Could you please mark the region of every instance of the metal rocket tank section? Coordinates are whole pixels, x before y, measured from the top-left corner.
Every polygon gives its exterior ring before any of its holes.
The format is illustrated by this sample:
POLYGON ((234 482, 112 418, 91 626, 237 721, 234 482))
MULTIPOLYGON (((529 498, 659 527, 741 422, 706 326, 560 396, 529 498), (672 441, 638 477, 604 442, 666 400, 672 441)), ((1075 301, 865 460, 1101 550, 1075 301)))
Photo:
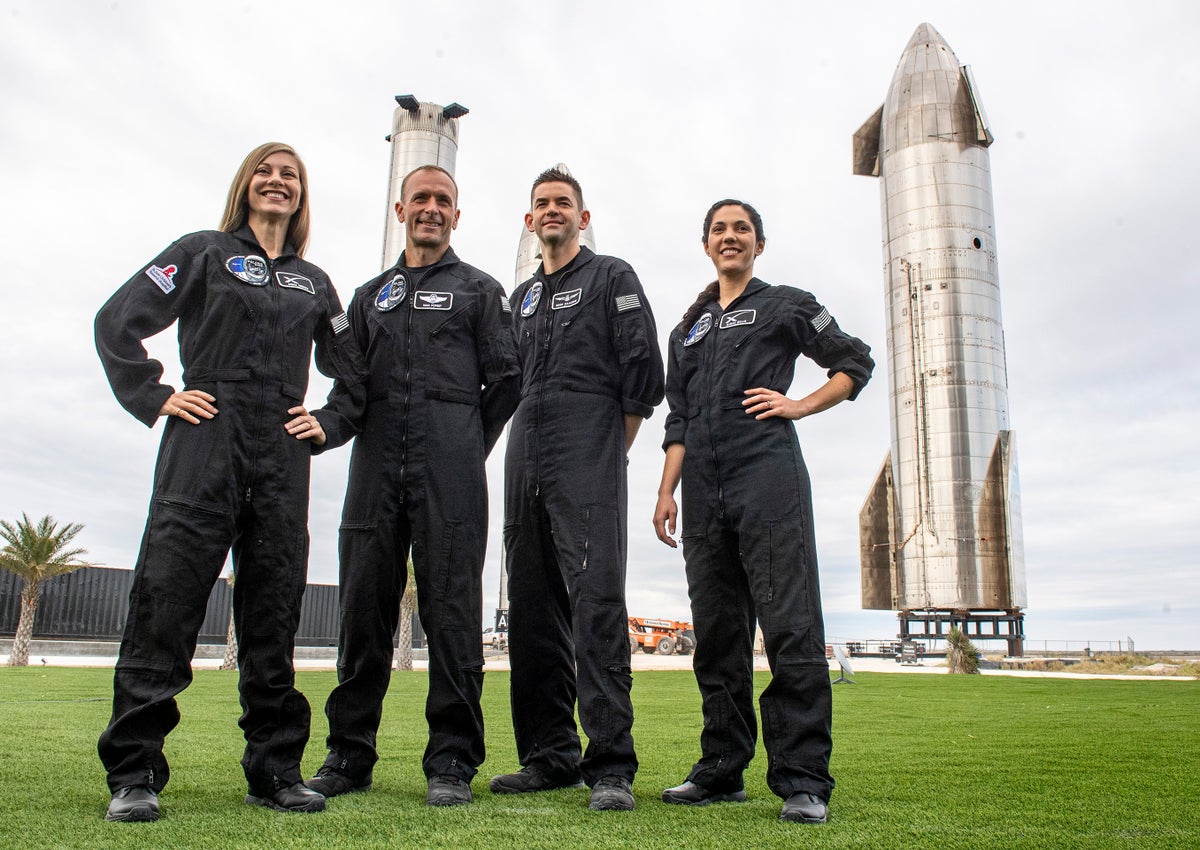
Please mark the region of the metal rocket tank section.
POLYGON ((944 624, 958 623, 972 636, 1008 640, 1013 654, 1019 653, 1026 595, 1014 434, 1010 427, 988 148, 993 139, 970 72, 931 25, 921 23, 906 46, 883 105, 854 135, 854 174, 880 177, 889 364, 891 450, 860 513, 863 608, 900 611, 902 637, 910 637, 909 620, 937 624, 936 637, 944 624), (980 629, 991 622, 992 634, 980 629))
POLYGON ((381 269, 386 269, 394 265, 405 245, 405 227, 397 220, 394 210, 401 197, 402 179, 415 168, 425 165, 437 165, 454 175, 458 142, 458 119, 469 111, 455 102, 445 106, 420 102, 412 95, 398 95, 395 99, 398 105, 393 116, 392 131, 386 138, 391 144, 391 160, 381 269))

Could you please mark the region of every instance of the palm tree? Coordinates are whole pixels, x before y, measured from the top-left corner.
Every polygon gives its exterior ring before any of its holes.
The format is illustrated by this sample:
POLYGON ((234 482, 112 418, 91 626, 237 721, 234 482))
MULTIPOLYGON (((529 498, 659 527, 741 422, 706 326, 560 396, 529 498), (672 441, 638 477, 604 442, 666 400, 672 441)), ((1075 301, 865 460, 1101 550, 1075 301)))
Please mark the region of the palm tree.
POLYGON ((15 524, 0 519, 0 535, 6 544, 0 552, 0 567, 22 578, 24 582, 21 593, 20 615, 8 666, 27 666, 29 649, 37 607, 40 600, 42 582, 49 578, 92 565, 77 559, 87 551, 82 548, 67 548, 71 541, 83 528, 83 524, 67 524, 60 528, 51 515, 44 516, 35 526, 23 512, 22 520, 15 524))
POLYGON ((947 636, 947 647, 946 660, 950 673, 979 674, 980 670, 979 664, 980 654, 975 646, 957 626, 951 626, 947 636))
MULTIPOLYGON (((236 670, 238 666, 237 661, 238 648, 236 635, 235 624, 232 608, 232 596, 231 599, 230 617, 227 632, 227 639, 224 657, 218 669, 223 670, 236 670)), ((232 570, 225 580, 232 591, 234 585, 235 577, 232 570)))
POLYGON ((415 575, 413 564, 410 558, 407 565, 408 576, 404 593, 401 600, 397 650, 396 669, 409 671, 413 670, 412 625, 417 606, 417 599, 415 575))

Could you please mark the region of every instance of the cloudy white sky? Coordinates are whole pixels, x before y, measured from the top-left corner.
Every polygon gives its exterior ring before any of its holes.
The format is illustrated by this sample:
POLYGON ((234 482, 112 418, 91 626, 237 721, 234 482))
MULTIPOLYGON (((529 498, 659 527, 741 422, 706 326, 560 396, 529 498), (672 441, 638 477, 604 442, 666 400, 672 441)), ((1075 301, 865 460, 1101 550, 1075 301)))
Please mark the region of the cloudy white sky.
MULTIPOLYGON (((148 430, 118 408, 95 356, 90 322, 107 296, 175 237, 216 225, 232 173, 249 148, 269 139, 295 144, 310 168, 315 230, 308 257, 330 272, 344 300, 380 267, 393 94, 464 104, 458 161, 462 214, 455 250, 509 286, 531 178, 547 165, 565 160, 584 184, 600 250, 628 259, 641 274, 664 335, 713 272, 697 241, 703 212, 717 197, 743 197, 761 210, 769 242, 756 270, 767 281, 813 290, 843 325, 886 357, 877 180, 851 176, 850 135, 881 103, 902 50, 919 22, 930 21, 975 74, 996 138, 991 154, 1012 419, 1018 438, 1029 600, 1026 627, 1031 642, 1134 640, 1142 649, 1200 648, 1200 369, 1197 365, 1200 99, 1200 7, 1188 2, 802 3, 622 2, 593 3, 225 2, 1 0, 0 13, 0 217, 7 280, 0 287, 1 517, 49 515, 87 525, 80 539, 97 563, 128 568, 136 558, 160 428, 148 430)), ((832 639, 891 638, 896 615, 860 610, 857 514, 890 441, 883 369, 859 399, 799 425, 813 479, 827 631, 832 639)), ((687 617, 681 555, 654 540, 649 522, 661 465, 661 409, 645 427, 631 457, 629 600, 632 614, 687 617)), ((311 582, 336 582, 336 534, 349 451, 315 459, 311 513, 311 582)), ((489 464, 493 506, 485 590, 489 614, 499 593, 500 451, 489 464)), ((802 363, 792 395, 804 394, 824 377, 802 363)), ((172 331, 151 344, 177 376, 172 331)), ((329 384, 317 375, 308 402, 319 405, 329 384)))

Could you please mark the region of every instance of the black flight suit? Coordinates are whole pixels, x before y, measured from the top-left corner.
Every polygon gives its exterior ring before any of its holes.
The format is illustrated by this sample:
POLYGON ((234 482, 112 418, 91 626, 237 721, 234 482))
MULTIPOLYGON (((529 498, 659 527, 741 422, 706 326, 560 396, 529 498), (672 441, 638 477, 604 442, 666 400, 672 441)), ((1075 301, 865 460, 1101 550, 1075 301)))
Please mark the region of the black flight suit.
POLYGON ((825 654, 810 484, 793 422, 780 417, 758 420, 744 411, 745 390, 763 386, 785 394, 792 382, 797 358, 802 353, 833 374, 843 371, 853 380, 855 398, 869 379, 874 364, 865 343, 841 331, 827 311, 807 292, 785 286, 771 286, 755 278, 723 312, 713 299, 687 333, 671 332, 667 386, 669 408, 664 445, 684 443, 681 537, 697 641, 693 665, 703 700, 702 756, 687 778, 719 793, 742 788, 742 773, 753 756, 756 738, 752 648, 756 617, 762 629, 773 679, 760 697, 769 787, 783 799, 803 791, 828 801, 834 783, 828 769, 831 750, 831 691, 825 654))
POLYGON ((542 270, 516 290, 511 298, 522 368, 521 401, 511 425, 506 458, 504 535, 509 573, 511 693, 512 711, 519 761, 560 779, 581 773, 589 786, 608 774, 633 779, 637 766, 632 737, 631 677, 625 590, 627 542, 627 483, 624 414, 647 417, 663 397, 663 367, 653 317, 636 273, 622 260, 598 255, 583 247, 573 261, 548 278, 542 270), (574 715, 577 694, 580 722, 590 742, 582 760, 574 715))
MULTIPOLYGON (((159 792, 169 780, 162 742, 180 720, 175 698, 192 680, 191 661, 212 588, 231 548, 236 576, 233 611, 238 643, 241 724, 247 743, 242 762, 252 794, 264 795, 301 780, 300 760, 309 732, 310 709, 303 695, 294 688, 293 649, 307 573, 310 444, 285 432, 289 409, 304 402, 314 341, 318 368, 324 373, 352 384, 361 381, 363 364, 348 330, 337 294, 325 273, 289 248, 270 262, 248 226, 234 233, 202 232, 181 238, 120 288, 99 311, 95 324, 97 349, 117 400, 139 420, 151 427, 174 389, 161 383, 162 364, 150 359, 141 341, 177 321, 184 386, 212 394, 219 414, 195 426, 172 416, 166 423, 155 472, 150 511, 138 559, 114 681, 113 714, 98 744, 111 789, 143 784, 159 792)), ((319 420, 330 431, 347 427, 332 414, 319 420)))
MULTIPOLYGON (((469 783, 485 756, 481 699, 483 657, 480 633, 487 512, 485 460, 518 403, 520 380, 507 299, 499 282, 447 252, 433 265, 408 270, 403 253, 396 266, 356 290, 348 309, 351 330, 367 357, 366 408, 353 450, 340 533, 340 598, 342 615, 337 685, 325 704, 330 727, 326 765, 357 780, 365 780, 377 759, 376 737, 389 678, 410 546, 415 573, 419 615, 429 648, 429 688, 425 711, 431 735, 422 761, 426 776, 452 775, 469 783)), ((336 382, 328 406, 355 418, 356 405, 336 382)))

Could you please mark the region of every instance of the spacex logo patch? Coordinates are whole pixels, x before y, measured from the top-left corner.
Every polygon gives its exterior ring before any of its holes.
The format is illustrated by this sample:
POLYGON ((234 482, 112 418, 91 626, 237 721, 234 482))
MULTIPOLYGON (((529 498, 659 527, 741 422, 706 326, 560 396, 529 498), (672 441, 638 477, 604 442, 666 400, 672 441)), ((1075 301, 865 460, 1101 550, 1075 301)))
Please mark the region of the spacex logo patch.
POLYGON ((753 324, 756 318, 756 309, 745 309, 743 310, 738 310, 727 313, 721 318, 719 325, 720 330, 738 326, 753 324))
POLYGON ((281 287, 301 290, 315 295, 315 289, 312 281, 308 278, 300 274, 291 272, 280 271, 276 273, 276 280, 281 287))

